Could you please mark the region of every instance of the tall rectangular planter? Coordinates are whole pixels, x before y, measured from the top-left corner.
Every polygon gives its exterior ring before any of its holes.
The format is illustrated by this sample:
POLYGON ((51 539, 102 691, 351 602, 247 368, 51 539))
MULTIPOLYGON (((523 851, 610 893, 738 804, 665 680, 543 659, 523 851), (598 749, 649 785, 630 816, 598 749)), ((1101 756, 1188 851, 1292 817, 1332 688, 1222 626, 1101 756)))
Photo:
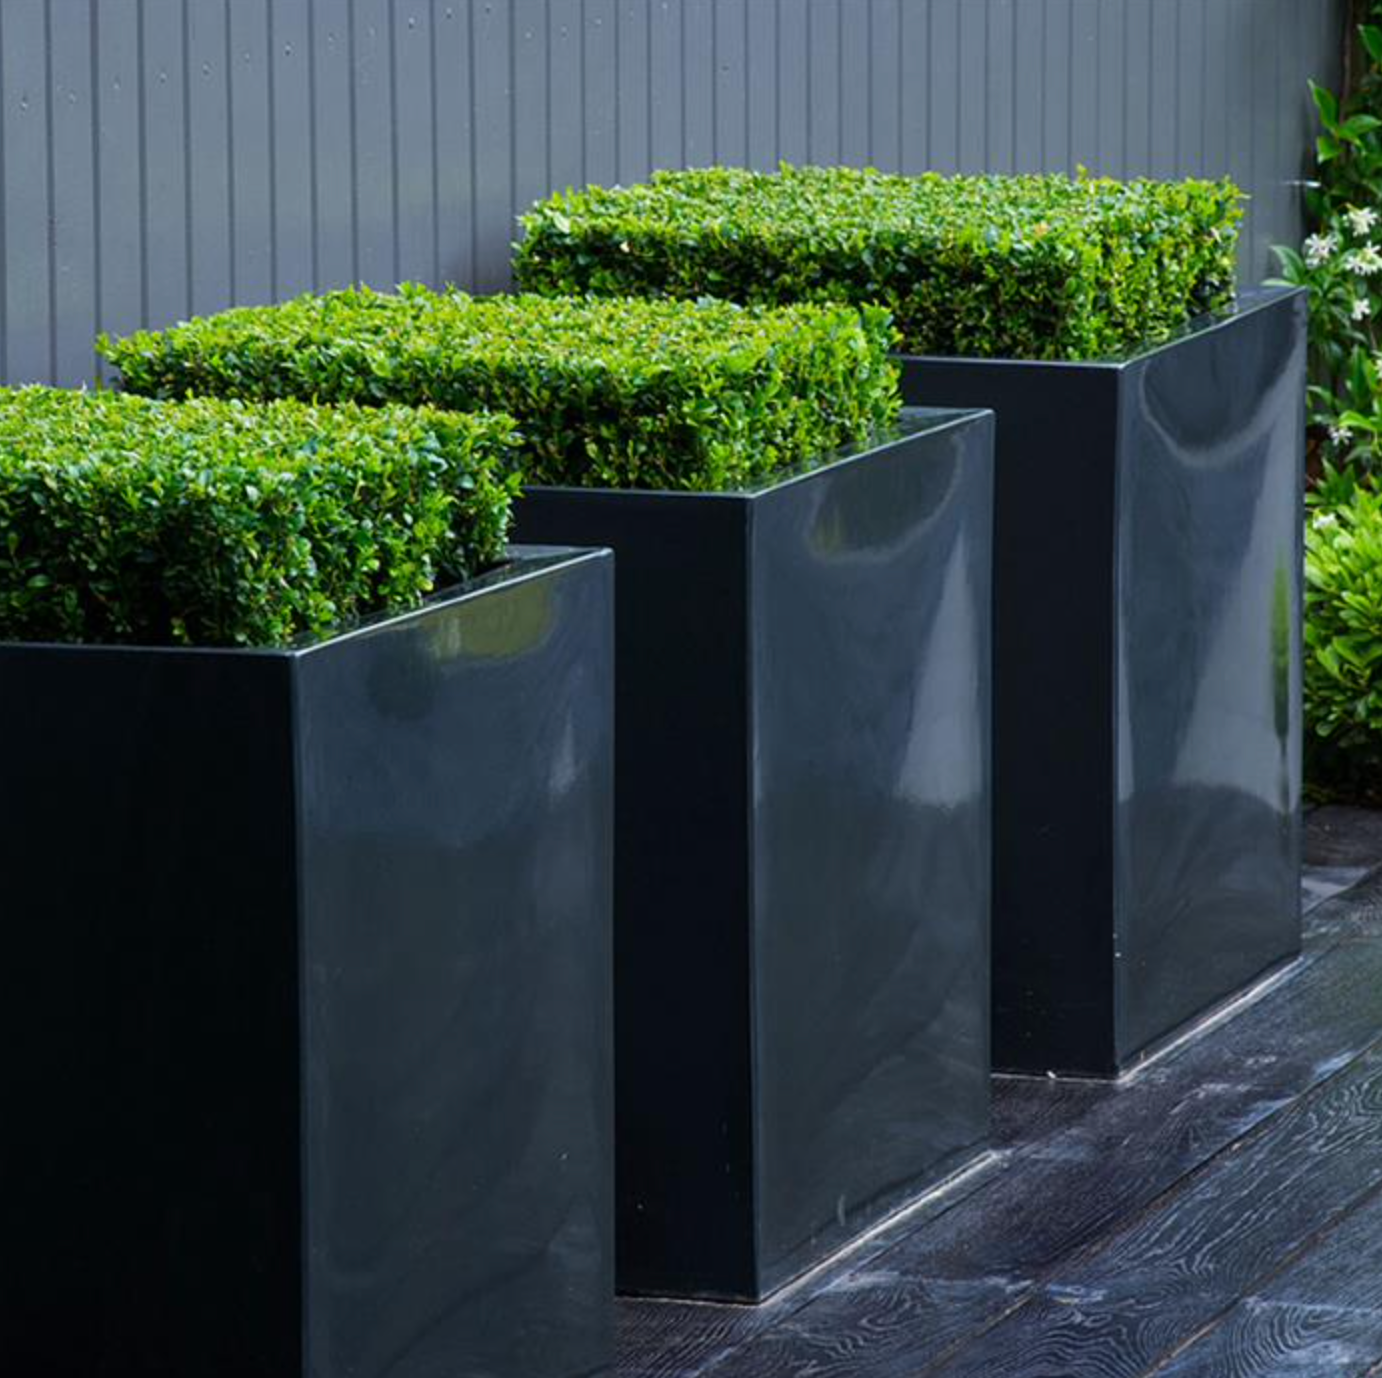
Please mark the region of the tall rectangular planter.
POLYGON ((6 727, 0 811, 6 952, 0 983, 7 1113, 0 1148, 6 1266, 0 1313, 0 1370, 35 1378, 128 1374, 148 1378, 432 1378, 440 1374, 565 1378, 604 1373, 611 1366, 613 1261, 610 949, 612 789, 612 563, 607 552, 517 552, 511 564, 424 607, 295 651, 0 645, 0 720, 6 727))
POLYGON ((838 1248, 913 1194, 960 1166, 983 1145, 988 1128, 989 644, 992 418, 984 414, 916 414, 889 440, 745 494, 534 488, 517 505, 524 539, 608 543, 617 555, 616 968, 618 1283, 631 1292, 758 1300, 838 1248))
POLYGON ((1302 537, 1306 298, 1302 292, 1250 293, 1236 312, 1123 362, 1080 364, 905 358, 903 390, 909 401, 991 406, 998 414, 996 533, 995 710, 994 1057, 1000 1068, 1109 1075, 1128 1069, 1195 1019, 1299 951, 1302 537))

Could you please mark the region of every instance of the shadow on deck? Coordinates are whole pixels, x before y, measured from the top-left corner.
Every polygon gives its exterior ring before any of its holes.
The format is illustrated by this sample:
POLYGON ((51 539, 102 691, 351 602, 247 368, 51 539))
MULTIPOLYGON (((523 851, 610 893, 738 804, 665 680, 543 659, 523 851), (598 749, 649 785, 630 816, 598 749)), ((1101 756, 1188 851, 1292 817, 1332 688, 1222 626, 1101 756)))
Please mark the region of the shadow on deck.
POLYGON ((1307 834, 1306 952, 1284 977, 1205 1035, 1181 1045, 1120 1084, 1002 1078, 996 1082, 996 1159, 944 1196, 899 1220, 798 1287, 757 1308, 632 1301, 620 1303, 620 1378, 919 1378, 923 1375, 1041 1378, 1126 1378, 1153 1373, 1170 1378, 1382 1375, 1382 815, 1329 807, 1312 813, 1307 834))

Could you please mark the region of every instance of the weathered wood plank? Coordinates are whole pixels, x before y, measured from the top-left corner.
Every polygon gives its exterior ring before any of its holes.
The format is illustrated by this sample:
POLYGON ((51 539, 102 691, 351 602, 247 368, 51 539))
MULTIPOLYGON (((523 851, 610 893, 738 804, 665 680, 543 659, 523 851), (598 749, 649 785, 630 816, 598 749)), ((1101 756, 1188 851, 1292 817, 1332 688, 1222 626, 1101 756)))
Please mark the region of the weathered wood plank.
POLYGON ((1252 1296, 1245 1299, 1158 1372, 1166 1378, 1252 1378, 1258 1375, 1355 1374, 1382 1358, 1382 1198, 1375 1197, 1326 1234, 1299 1260, 1252 1296))
POLYGON ((1302 902, 1304 911, 1308 914, 1320 904, 1352 888, 1365 879, 1368 873, 1366 869, 1357 867, 1340 866, 1336 867, 1314 867, 1302 878, 1302 902))
POLYGON ((1182 1190, 1108 1238, 1096 1241, 1044 1283, 1038 1294, 933 1370, 950 1378, 966 1375, 1066 1378, 1075 1373, 1093 1378, 1133 1378, 1176 1350, 1304 1252, 1370 1194, 1382 1191, 1382 1052, 1375 1049, 1268 1122, 1198 1175, 1182 1190))
POLYGON ((1361 1374, 1379 1354, 1379 1316, 1327 1307, 1305 1307, 1250 1299, 1239 1306, 1211 1333, 1210 1340, 1186 1351, 1167 1366, 1156 1370, 1158 1378, 1321 1378, 1325 1375, 1361 1374))
POLYGON ((1372 871, 1364 879, 1344 892, 1330 897, 1311 910, 1307 917, 1307 941, 1317 945, 1347 941, 1377 942, 1382 936, 1382 872, 1372 871))
MULTIPOLYGON (((1305 966, 1296 977, 1208 1036, 1129 1082, 1098 1088, 1073 1122, 1015 1149, 1004 1171, 980 1193, 925 1228, 914 1231, 886 1256, 888 1265, 929 1277, 1039 1276, 1176 1187, 1183 1178, 1361 1054, 1382 1032, 1382 943, 1328 950, 1305 966)), ((1027 1107, 1052 1094, 1044 1084, 1016 1080, 999 1084, 999 1121, 1012 1148, 1027 1107)))
POLYGON ((1382 813, 1344 806, 1331 805, 1313 809, 1306 818, 1305 839, 1306 868, 1302 878, 1303 899, 1307 914, 1323 901, 1346 891, 1368 878, 1382 852, 1382 813))
POLYGON ((1305 859, 1308 867, 1356 867, 1366 869, 1376 866, 1382 855, 1382 812, 1340 805, 1327 805, 1314 809, 1307 815, 1305 825, 1305 859))
POLYGON ((886 1270, 865 1269, 833 1285, 808 1308, 702 1371, 704 1378, 774 1378, 779 1375, 808 1378, 906 1378, 946 1352, 985 1318, 1018 1304, 1030 1287, 1019 1280, 988 1278, 958 1281, 922 1281, 886 1270))
POLYGON ((1001 1075, 993 1080, 993 1144, 998 1150, 1028 1150, 1037 1143, 1067 1130, 1095 1108, 1117 1094, 1117 1086, 1107 1081, 1055 1078, 1042 1078, 1001 1075))
MULTIPOLYGON (((941 1281, 918 1275, 905 1245, 828 1288, 807 1306, 702 1371, 710 1378, 764 1378, 773 1374, 894 1378, 923 1372, 1020 1376, 1134 1375, 1234 1309, 1240 1290, 1309 1238, 1341 1197, 1351 1201, 1360 1182, 1382 1190, 1382 1145, 1374 1138, 1382 1120, 1382 1053, 1374 1053, 1265 1126, 1245 1149, 1230 1154, 1105 1250, 1098 1236, 1066 1280, 1049 1281, 1038 1290, 1020 1274, 941 1281)), ((1382 1334, 1382 1269, 1366 1269, 1374 1280, 1355 1284, 1360 1309, 1348 1317, 1311 1316, 1330 1291, 1331 1271, 1320 1262, 1271 1288, 1224 1339, 1234 1355, 1348 1355, 1359 1366, 1372 1358, 1371 1339, 1382 1334), (1364 1311, 1371 1292, 1379 1295, 1371 1317, 1364 1311)), ((1340 1231, 1334 1258, 1347 1254, 1356 1235, 1373 1229, 1382 1255, 1382 1232, 1371 1212, 1340 1231)), ((1214 1367, 1210 1365, 1183 1373, 1264 1375, 1293 1370, 1274 1367, 1214 1367)), ((1022 1255, 1022 1221, 1011 1232, 1015 1255, 1022 1255)), ((1045 1210, 1057 1207, 1058 1199, 1041 1195, 1045 1210)), ((949 1224, 962 1223, 959 1209, 949 1214, 949 1224)), ((1123 1161, 1132 1176, 1141 1164, 1123 1161)))
POLYGON ((759 1307, 718 1305, 667 1301, 622 1300, 617 1305, 616 1329, 619 1378, 695 1378, 716 1362, 765 1331, 791 1310, 771 1302, 759 1307))

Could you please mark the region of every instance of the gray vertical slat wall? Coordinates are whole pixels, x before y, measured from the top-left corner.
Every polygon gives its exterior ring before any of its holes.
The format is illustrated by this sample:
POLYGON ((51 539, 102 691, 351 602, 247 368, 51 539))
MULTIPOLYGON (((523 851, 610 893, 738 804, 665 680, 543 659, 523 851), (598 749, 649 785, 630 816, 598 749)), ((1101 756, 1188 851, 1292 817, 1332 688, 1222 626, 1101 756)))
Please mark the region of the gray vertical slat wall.
POLYGON ((1113 175, 1231 175, 1253 194, 1244 273, 1255 280, 1270 269, 1269 244, 1299 237, 1299 186, 1313 129, 1305 78, 1336 81, 1345 0, 0 0, 0 380, 76 384, 95 376, 92 336, 361 280, 385 287, 406 279, 502 290, 515 214, 552 187, 641 179, 654 167, 706 163, 849 162, 910 171, 1092 170, 1113 175))

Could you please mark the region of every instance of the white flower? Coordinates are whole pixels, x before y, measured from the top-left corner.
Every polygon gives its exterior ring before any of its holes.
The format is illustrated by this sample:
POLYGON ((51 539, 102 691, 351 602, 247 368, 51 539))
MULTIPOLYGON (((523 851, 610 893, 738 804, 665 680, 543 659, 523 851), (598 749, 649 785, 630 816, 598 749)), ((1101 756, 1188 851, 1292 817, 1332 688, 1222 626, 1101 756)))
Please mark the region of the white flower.
POLYGON ((1378 214, 1373 208, 1354 208, 1346 211, 1346 217, 1354 233, 1360 236, 1369 234, 1378 223, 1378 214))
POLYGON ((1310 235, 1304 242, 1303 251, 1307 266, 1317 268, 1323 265, 1339 247, 1338 237, 1333 234, 1319 235, 1310 235))
POLYGON ((1370 300, 1365 297, 1355 297, 1351 305, 1351 317, 1356 322, 1367 318, 1371 315, 1372 309, 1370 300))
POLYGON ((1350 441, 1352 435, 1351 431, 1347 426, 1339 425, 1334 425, 1329 428, 1329 440, 1338 447, 1346 444, 1350 441))
POLYGON ((1337 518, 1333 512, 1319 512, 1312 518, 1312 527, 1319 532, 1330 529, 1337 525, 1337 518))
POLYGON ((1352 272, 1361 276, 1368 277, 1382 271, 1382 254, 1374 244, 1369 243, 1362 248, 1350 254, 1345 262, 1352 272))

